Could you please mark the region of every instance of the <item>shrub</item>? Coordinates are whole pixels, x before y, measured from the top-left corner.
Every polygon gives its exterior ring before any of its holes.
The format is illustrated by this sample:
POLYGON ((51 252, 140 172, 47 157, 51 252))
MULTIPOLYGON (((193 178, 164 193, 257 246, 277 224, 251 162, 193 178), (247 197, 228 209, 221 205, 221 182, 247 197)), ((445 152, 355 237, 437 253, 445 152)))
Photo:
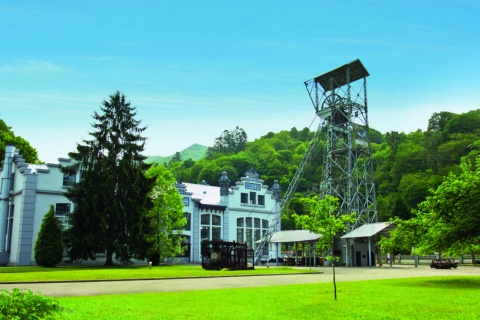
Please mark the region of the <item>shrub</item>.
POLYGON ((49 211, 45 215, 42 221, 41 227, 35 244, 34 255, 35 262, 39 265, 45 267, 53 267, 62 262, 64 248, 62 238, 62 229, 59 221, 55 216, 54 208, 52 204, 49 211))
POLYGON ((52 298, 44 296, 39 292, 33 293, 29 290, 22 290, 15 288, 11 292, 7 290, 0 290, 0 319, 16 319, 20 320, 27 319, 25 320, 36 319, 55 319, 63 310, 60 306, 58 301, 52 298))

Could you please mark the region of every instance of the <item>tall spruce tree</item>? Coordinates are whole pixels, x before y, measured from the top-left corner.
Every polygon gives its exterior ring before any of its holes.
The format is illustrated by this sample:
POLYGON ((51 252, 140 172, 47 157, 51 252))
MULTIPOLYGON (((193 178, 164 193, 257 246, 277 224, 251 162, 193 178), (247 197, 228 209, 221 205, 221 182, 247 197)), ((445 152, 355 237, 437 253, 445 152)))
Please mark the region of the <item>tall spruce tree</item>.
POLYGON ((145 172, 150 166, 144 163, 146 157, 141 154, 144 148, 146 138, 141 135, 147 127, 140 127, 141 121, 135 119, 136 111, 119 91, 110 96, 110 101, 103 101, 100 113, 94 112, 93 118, 96 122, 92 124, 94 131, 89 133, 93 138, 77 145, 77 151, 68 155, 75 161, 72 166, 63 168, 64 173, 80 172, 81 176, 80 181, 75 187, 68 190, 66 196, 76 204, 71 219, 71 227, 68 232, 70 257, 75 261, 86 259, 95 259, 96 253, 106 252, 105 265, 113 265, 113 257, 124 262, 143 250, 141 247, 144 242, 141 238, 140 225, 150 204, 148 194, 155 180, 146 177, 145 172))
POLYGON ((64 249, 62 238, 62 228, 59 221, 55 216, 55 212, 52 204, 49 210, 45 215, 42 221, 41 227, 34 247, 34 259, 37 264, 44 267, 53 267, 62 262, 64 249))

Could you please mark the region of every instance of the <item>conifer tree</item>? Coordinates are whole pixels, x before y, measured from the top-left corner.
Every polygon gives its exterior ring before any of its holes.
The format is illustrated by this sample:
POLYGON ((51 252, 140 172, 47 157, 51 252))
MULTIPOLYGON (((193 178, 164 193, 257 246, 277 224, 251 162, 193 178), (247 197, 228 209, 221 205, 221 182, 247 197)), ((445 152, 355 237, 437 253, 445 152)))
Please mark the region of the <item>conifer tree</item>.
POLYGON ((94 259, 97 252, 106 252, 106 258, 105 265, 113 265, 113 257, 126 263, 137 251, 141 251, 142 241, 139 231, 140 224, 149 205, 148 193, 152 187, 154 179, 146 178, 145 173, 149 166, 143 162, 146 157, 141 154, 144 148, 146 138, 141 135, 147 127, 140 127, 141 121, 135 119, 136 110, 126 99, 124 95, 118 92, 110 96, 110 101, 103 101, 99 113, 95 112, 92 118, 96 121, 92 124, 94 131, 90 133, 92 140, 83 140, 83 144, 77 144, 77 151, 69 154, 75 162, 73 166, 62 168, 65 173, 81 172, 80 182, 66 193, 67 197, 74 202, 75 206, 71 221, 72 226, 68 233, 69 237, 69 255, 73 260, 94 259))
POLYGON ((62 229, 59 220, 55 217, 55 213, 53 205, 51 205, 49 210, 43 218, 40 230, 34 248, 34 259, 37 264, 44 267, 53 267, 62 262, 64 249, 62 238, 62 229))

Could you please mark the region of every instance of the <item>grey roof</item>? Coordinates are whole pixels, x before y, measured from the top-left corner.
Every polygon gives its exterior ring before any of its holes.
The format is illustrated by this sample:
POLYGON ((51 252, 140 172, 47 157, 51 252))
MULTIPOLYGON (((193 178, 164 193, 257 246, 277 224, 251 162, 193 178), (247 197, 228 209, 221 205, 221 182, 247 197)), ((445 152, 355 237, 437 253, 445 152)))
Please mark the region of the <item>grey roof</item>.
POLYGON ((319 83, 325 91, 333 90, 344 85, 369 76, 368 72, 359 59, 353 61, 344 65, 324 74, 314 78, 315 82, 319 83), (349 71, 349 79, 346 78, 347 71, 349 71), (329 80, 333 80, 332 82, 329 80))
POLYGON ((346 239, 349 238, 363 238, 367 237, 367 238, 379 233, 386 235, 397 226, 393 223, 389 222, 380 222, 376 223, 365 224, 341 237, 346 239))
POLYGON ((192 193, 192 199, 198 199, 201 204, 208 205, 224 205, 219 202, 221 202, 220 191, 220 187, 188 183, 183 183, 186 187, 186 193, 192 193))
POLYGON ((314 233, 308 230, 287 230, 285 231, 280 231, 273 234, 270 240, 270 243, 279 243, 298 242, 302 242, 317 241, 322 236, 314 233))

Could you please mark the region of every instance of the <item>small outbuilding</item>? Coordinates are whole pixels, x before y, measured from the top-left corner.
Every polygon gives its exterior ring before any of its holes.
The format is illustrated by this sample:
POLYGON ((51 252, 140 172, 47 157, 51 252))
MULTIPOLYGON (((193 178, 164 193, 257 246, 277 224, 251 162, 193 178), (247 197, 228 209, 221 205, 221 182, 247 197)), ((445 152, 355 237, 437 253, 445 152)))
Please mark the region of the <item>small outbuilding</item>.
POLYGON ((371 267, 375 265, 375 245, 373 237, 376 235, 382 235, 388 238, 391 231, 397 227, 393 222, 379 222, 375 223, 365 224, 356 229, 355 229, 344 235, 340 238, 346 240, 346 250, 345 254, 346 258, 346 266, 367 266, 371 267), (370 256, 370 260, 366 258, 370 256))

